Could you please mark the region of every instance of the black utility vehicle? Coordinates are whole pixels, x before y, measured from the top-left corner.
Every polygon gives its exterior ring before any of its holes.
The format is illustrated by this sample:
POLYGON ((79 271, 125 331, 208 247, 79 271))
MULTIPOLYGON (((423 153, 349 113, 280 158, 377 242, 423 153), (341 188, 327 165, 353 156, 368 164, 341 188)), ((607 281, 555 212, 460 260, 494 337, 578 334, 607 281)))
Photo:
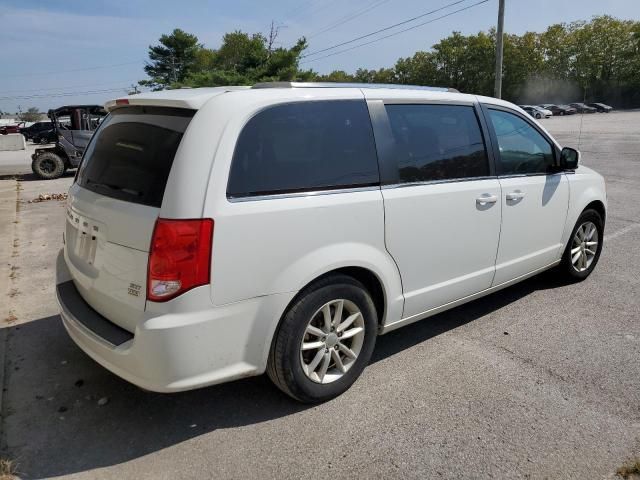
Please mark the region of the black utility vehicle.
POLYGON ((54 110, 49 110, 48 116, 51 120, 56 143, 53 147, 38 148, 32 156, 32 172, 42 179, 53 179, 62 176, 67 169, 78 167, 84 151, 93 133, 107 113, 101 105, 73 105, 71 106, 64 106, 54 110))
POLYGON ((614 109, 610 106, 602 103, 590 103, 586 105, 596 109, 598 112, 603 113, 608 113, 614 109))

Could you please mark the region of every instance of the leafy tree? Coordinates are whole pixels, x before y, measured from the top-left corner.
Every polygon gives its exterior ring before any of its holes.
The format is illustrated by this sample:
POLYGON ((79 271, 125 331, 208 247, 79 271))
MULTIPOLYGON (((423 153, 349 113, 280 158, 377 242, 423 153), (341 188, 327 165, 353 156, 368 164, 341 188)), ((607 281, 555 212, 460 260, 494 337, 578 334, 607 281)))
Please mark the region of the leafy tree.
POLYGON ((199 44, 196 36, 177 30, 170 35, 163 35, 160 39, 161 46, 150 47, 150 58, 155 61, 157 66, 144 67, 151 79, 140 81, 141 85, 150 86, 155 89, 172 88, 185 86, 192 87, 231 85, 249 85, 257 82, 268 81, 311 80, 315 79, 315 72, 299 70, 300 57, 307 44, 304 38, 299 39, 291 48, 274 47, 278 29, 273 26, 268 36, 259 33, 253 34, 237 31, 225 34, 218 49, 209 49, 199 44), (174 76, 172 68, 176 65, 168 60, 175 58, 180 51, 180 69, 174 76))
MULTIPOLYGON (((595 16, 588 22, 584 21, 551 25, 543 33, 527 32, 522 35, 505 35, 503 71, 503 98, 519 103, 568 102, 581 100, 610 102, 615 105, 640 106, 640 22, 620 20, 609 16, 595 16)), ((417 51, 412 57, 400 58, 392 69, 369 70, 360 68, 353 75, 354 81, 442 86, 452 87, 464 92, 493 96, 495 53, 495 30, 465 36, 457 31, 438 42, 428 51, 417 51)), ((319 76, 323 79, 349 78, 349 73, 341 71, 319 76)))
POLYGON ((41 115, 38 108, 34 107, 30 107, 26 112, 20 112, 18 116, 21 121, 30 122, 34 122, 38 121, 41 117, 41 115))
POLYGON ((529 96, 532 102, 535 102, 535 94, 531 94, 527 89, 532 81, 534 82, 539 79, 542 75, 544 60, 540 46, 539 34, 531 32, 526 32, 523 36, 513 35, 506 35, 504 45, 505 51, 504 55, 503 78, 503 92, 505 98, 512 98, 525 99, 529 96))
POLYGON ((325 75, 318 75, 315 80, 322 82, 330 82, 347 83, 354 82, 354 76, 342 70, 337 70, 325 75))
POLYGON ((420 85, 435 85, 437 81, 436 79, 437 71, 434 54, 431 52, 424 52, 420 51, 415 53, 413 57, 401 58, 397 61, 395 67, 396 81, 403 84, 420 85))
MULTIPOLYGON (((454 32, 434 45, 427 51, 418 51, 413 56, 398 59, 393 67, 376 69, 358 68, 354 73, 338 70, 325 74, 299 69, 300 56, 308 44, 303 37, 289 48, 274 48, 278 30, 272 25, 268 35, 247 33, 239 31, 227 33, 218 49, 210 49, 198 44, 197 37, 176 29, 171 35, 163 35, 158 46, 150 48, 150 58, 153 63, 144 68, 152 79, 141 82, 156 88, 188 86, 249 85, 257 82, 285 80, 408 84, 452 87, 467 93, 492 95, 495 75, 495 29, 470 35, 454 32)), ((550 25, 543 33, 527 32, 521 35, 505 34, 503 73, 503 95, 505 99, 520 103, 565 102, 581 100, 610 102, 616 105, 640 106, 640 22, 621 20, 608 16, 598 16, 586 21, 550 25)))
POLYGON ((203 48, 198 42, 197 37, 180 29, 174 29, 170 35, 162 35, 159 40, 160 44, 149 46, 149 54, 150 62, 145 65, 144 70, 151 79, 141 81, 139 85, 148 86, 155 90, 166 88, 173 83, 182 82, 191 70, 196 60, 196 53, 203 48))

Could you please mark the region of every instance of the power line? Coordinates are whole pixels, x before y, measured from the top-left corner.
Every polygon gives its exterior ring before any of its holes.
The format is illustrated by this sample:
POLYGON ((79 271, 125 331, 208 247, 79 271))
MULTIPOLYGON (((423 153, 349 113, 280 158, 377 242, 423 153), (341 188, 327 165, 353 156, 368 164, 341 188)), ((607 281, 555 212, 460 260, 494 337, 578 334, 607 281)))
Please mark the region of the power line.
POLYGON ((303 4, 300 9, 299 7, 293 15, 288 15, 282 18, 286 20, 292 20, 301 16, 306 13, 308 13, 308 15, 312 15, 321 11, 325 9, 331 5, 337 2, 339 0, 330 0, 320 5, 314 4, 312 1, 307 4, 303 4), (309 12, 305 12, 305 7, 311 7, 311 10, 309 12))
POLYGON ((414 21, 418 19, 438 12, 458 4, 465 2, 466 0, 458 0, 444 6, 397 23, 355 38, 347 41, 336 44, 335 45, 311 52, 301 56, 301 58, 305 58, 314 55, 328 51, 372 36, 382 32, 390 30, 394 28, 414 21))
POLYGON ((11 75, 4 75, 0 78, 12 78, 34 76, 47 75, 61 73, 67 73, 83 71, 103 69, 106 68, 112 68, 129 65, 135 64, 139 64, 144 61, 137 60, 137 61, 128 62, 116 64, 82 68, 65 70, 58 71, 40 72, 36 72, 23 74, 11 75))
POLYGON ((131 83, 131 80, 119 80, 105 83, 101 83, 95 84, 95 83, 79 85, 68 85, 55 87, 43 88, 22 89, 16 90, 4 90, 0 92, 1 94, 14 93, 43 92, 61 90, 75 88, 79 88, 96 87, 110 85, 120 85, 124 83, 131 83))
POLYGON ((338 19, 338 20, 327 25, 320 30, 313 33, 307 38, 309 39, 313 38, 321 34, 334 29, 358 17, 363 15, 389 1, 390 0, 377 0, 364 9, 356 11, 346 15, 338 19))
POLYGON ((291 9, 283 16, 283 20, 290 20, 301 15, 306 9, 313 6, 314 2, 311 0, 306 0, 305 2, 301 1, 299 5, 291 9))
POLYGON ((13 96, 8 96, 0 97, 0 101, 5 100, 25 100, 45 98, 54 98, 74 96, 79 96, 96 94, 125 91, 128 91, 130 87, 126 86, 125 87, 117 88, 96 90, 73 92, 64 92, 52 94, 37 94, 33 95, 13 96))
POLYGON ((490 0, 482 0, 478 2, 430 20, 401 30, 375 39, 364 43, 360 44, 335 52, 323 56, 300 62, 302 64, 308 63, 323 59, 343 53, 380 41, 400 34, 414 29, 431 23, 469 9, 484 3, 486 3, 490 0))

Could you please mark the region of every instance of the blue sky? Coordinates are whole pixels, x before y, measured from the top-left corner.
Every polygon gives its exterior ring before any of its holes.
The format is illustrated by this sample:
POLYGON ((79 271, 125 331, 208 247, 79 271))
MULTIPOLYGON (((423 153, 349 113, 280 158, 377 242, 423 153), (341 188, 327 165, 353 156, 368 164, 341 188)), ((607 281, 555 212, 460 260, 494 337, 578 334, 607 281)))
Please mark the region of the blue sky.
MULTIPOLYGON (((50 0, 0 0, 0 110, 12 112, 34 106, 44 110, 64 104, 79 103, 100 103, 124 94, 127 87, 145 77, 142 69, 149 45, 155 43, 160 35, 178 27, 195 34, 207 47, 216 48, 225 32, 238 29, 249 32, 267 32, 272 19, 282 26, 278 40, 287 47, 303 35, 309 39, 309 52, 325 48, 448 4, 454 0, 275 0, 261 2, 245 0, 224 1, 184 0, 112 0, 108 1, 50 0), (318 33, 346 16, 371 8, 367 13, 323 33, 318 33)), ((398 57, 411 55, 418 50, 425 50, 454 30, 469 34, 495 26, 498 0, 490 0, 483 4, 388 39, 341 54, 307 63, 303 66, 323 73, 336 69, 353 71, 358 67, 377 68, 393 65, 398 57)), ((544 30, 549 24, 590 18, 594 15, 607 14, 626 19, 640 20, 640 0, 506 0, 505 31, 513 33, 544 30)), ((422 19, 426 20, 472 4, 479 0, 465 0, 459 4, 422 19)))

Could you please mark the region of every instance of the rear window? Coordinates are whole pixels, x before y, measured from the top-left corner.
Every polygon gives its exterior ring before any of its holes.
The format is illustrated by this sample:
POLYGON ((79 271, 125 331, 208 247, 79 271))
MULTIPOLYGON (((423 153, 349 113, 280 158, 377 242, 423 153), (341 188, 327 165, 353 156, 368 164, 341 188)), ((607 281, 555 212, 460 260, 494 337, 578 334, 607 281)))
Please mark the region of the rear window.
POLYGON ((102 195, 137 204, 160 207, 175 154, 185 131, 196 111, 183 109, 156 107, 126 107, 114 110, 102 123, 92 139, 84 155, 77 179, 78 185, 102 195))
POLYGON ((368 186, 379 184, 379 175, 373 134, 368 111, 364 101, 337 100, 293 103, 271 107, 256 114, 246 125, 239 136, 234 153, 227 191, 228 197, 236 197, 341 188, 368 186))

